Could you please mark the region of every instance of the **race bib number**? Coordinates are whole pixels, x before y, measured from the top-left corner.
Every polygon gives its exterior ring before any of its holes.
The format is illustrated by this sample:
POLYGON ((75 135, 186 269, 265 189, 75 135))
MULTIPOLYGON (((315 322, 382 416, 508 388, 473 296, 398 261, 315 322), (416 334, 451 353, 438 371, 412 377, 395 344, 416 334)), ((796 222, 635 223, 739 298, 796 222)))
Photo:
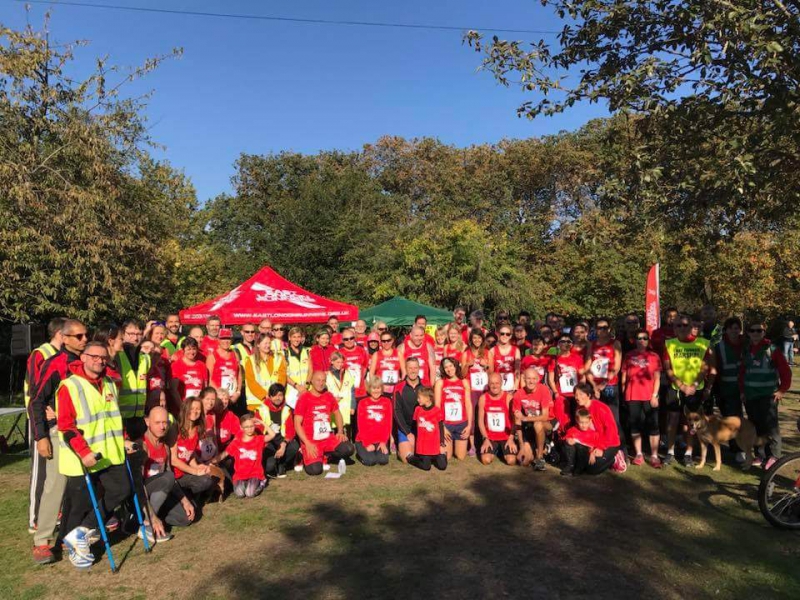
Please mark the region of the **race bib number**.
POLYGON ((189 397, 198 397, 201 391, 200 389, 191 388, 187 388, 185 396, 188 398, 189 397))
POLYGON ((231 394, 236 391, 236 378, 231 375, 223 375, 221 378, 221 387, 227 390, 231 394))
POLYGON ((217 447, 216 442, 213 437, 205 437, 200 443, 200 462, 207 462, 216 455, 217 451, 217 447))
POLYGON ((600 357, 602 358, 597 358, 592 362, 591 369, 593 376, 602 379, 608 379, 609 363, 609 359, 604 357, 600 357))
POLYGON ((354 380, 354 387, 360 387, 361 379, 361 369, 360 365, 354 365, 348 366, 348 370, 351 374, 354 380))
POLYGON ((331 432, 330 422, 325 420, 318 420, 314 421, 313 430, 313 439, 316 441, 326 439, 330 436, 331 432))
POLYGON ((514 373, 502 373, 502 391, 513 391, 515 388, 515 382, 514 373))
POLYGON ((481 370, 482 371, 471 372, 470 377, 471 388, 476 391, 481 391, 485 389, 488 383, 488 376, 485 371, 481 370))
POLYGON ((572 393, 575 387, 576 383, 575 379, 574 374, 570 373, 562 373, 559 378, 559 387, 562 393, 572 393))
POLYGON ((492 432, 497 433, 504 432, 506 428, 506 424, 505 422, 506 418, 504 413, 500 412, 492 412, 487 414, 487 422, 488 430, 492 432))
POLYGON ((395 370, 383 370, 381 377, 382 381, 386 384, 396 384, 399 380, 399 371, 395 370))
POLYGON ((463 405, 459 402, 445 402, 445 413, 447 421, 452 422, 460 423, 464 420, 463 415, 463 405))

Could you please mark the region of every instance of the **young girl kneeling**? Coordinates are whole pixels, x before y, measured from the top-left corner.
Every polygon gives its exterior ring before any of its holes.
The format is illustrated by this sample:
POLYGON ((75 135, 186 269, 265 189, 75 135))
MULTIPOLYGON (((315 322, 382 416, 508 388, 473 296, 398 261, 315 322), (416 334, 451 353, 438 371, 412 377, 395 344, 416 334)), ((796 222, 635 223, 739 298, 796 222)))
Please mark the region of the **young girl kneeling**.
POLYGON ((432 465, 443 471, 447 466, 447 457, 444 451, 444 417, 441 407, 435 406, 433 388, 422 386, 417 391, 417 401, 418 405, 414 413, 413 418, 416 424, 416 430, 414 455, 408 457, 408 463, 425 471, 429 471, 432 465))
POLYGON ((263 435, 256 433, 256 425, 253 413, 247 412, 240 419, 241 433, 232 440, 225 451, 217 459, 221 461, 230 456, 234 459, 233 487, 235 495, 240 498, 250 498, 258 496, 266 486, 266 479, 262 462, 264 447, 275 436, 275 432, 268 428, 263 435))

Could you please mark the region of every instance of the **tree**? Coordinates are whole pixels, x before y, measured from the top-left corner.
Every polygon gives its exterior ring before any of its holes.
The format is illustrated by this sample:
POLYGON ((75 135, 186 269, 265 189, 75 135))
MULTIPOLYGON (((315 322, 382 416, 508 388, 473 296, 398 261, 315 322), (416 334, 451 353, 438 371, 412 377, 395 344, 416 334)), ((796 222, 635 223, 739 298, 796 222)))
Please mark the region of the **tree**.
POLYGON ((172 284, 176 258, 172 241, 188 234, 189 219, 196 206, 194 190, 183 175, 164 162, 155 162, 147 153, 148 138, 142 115, 143 99, 121 98, 120 91, 125 82, 146 74, 161 62, 161 58, 150 60, 111 88, 107 80, 120 71, 100 60, 94 73, 78 83, 65 74, 76 45, 50 46, 46 32, 36 33, 30 27, 20 33, 0 26, 0 190, 0 211, 5 216, 0 222, 0 268, 4 275, 0 287, 0 319, 8 321, 39 320, 58 313, 94 321, 102 317, 130 315, 146 316, 169 307, 176 295, 172 284))

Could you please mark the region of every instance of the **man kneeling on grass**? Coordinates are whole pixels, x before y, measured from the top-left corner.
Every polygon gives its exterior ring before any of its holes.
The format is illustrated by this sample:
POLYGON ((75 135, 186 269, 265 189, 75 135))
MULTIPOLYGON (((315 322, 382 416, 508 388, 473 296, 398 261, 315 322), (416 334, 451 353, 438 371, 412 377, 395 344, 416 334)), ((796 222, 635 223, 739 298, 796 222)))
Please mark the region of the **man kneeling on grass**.
POLYGON ((301 443, 304 468, 308 475, 319 475, 330 468, 329 460, 337 461, 348 458, 353 455, 355 449, 344 433, 343 420, 338 401, 325 387, 326 373, 322 371, 315 371, 311 378, 311 388, 298 398, 294 416, 296 433, 301 443), (332 418, 336 424, 337 434, 332 433, 331 422, 332 418))

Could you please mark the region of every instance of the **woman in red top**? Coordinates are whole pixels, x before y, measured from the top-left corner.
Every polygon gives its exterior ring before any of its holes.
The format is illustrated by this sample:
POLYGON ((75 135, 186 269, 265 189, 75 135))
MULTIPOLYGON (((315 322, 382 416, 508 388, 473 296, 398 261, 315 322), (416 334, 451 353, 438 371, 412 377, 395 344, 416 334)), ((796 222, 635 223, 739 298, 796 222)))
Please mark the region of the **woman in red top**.
POLYGON ((593 426, 597 433, 597 440, 594 449, 580 444, 563 444, 562 449, 567 462, 561 471, 562 475, 569 476, 580 473, 595 475, 603 472, 615 463, 619 447, 619 435, 613 415, 609 407, 603 403, 593 398, 593 387, 585 382, 577 385, 574 391, 577 406, 586 410, 591 414, 593 426))
POLYGON ((210 384, 215 388, 227 388, 231 396, 231 404, 236 406, 241 395, 242 385, 239 360, 235 353, 231 348, 231 330, 227 328, 220 329, 218 346, 207 358, 206 363, 209 374, 210 384))
POLYGON ((621 383, 628 411, 628 424, 635 451, 635 456, 631 463, 638 466, 644 463, 642 448, 642 429, 646 429, 649 436, 650 448, 650 456, 649 463, 655 468, 661 468, 661 462, 658 456, 659 436, 658 410, 661 367, 660 357, 654 352, 648 350, 649 336, 646 330, 640 329, 635 333, 636 348, 627 354, 624 359, 621 374, 621 383))
POLYGON ((171 387, 174 395, 183 403, 190 397, 198 397, 202 390, 208 386, 208 371, 205 363, 197 359, 199 351, 199 345, 195 339, 186 337, 181 344, 182 354, 181 358, 173 362, 171 368, 172 372, 171 387))
POLYGON ((490 378, 489 391, 481 395, 478 405, 478 424, 483 440, 480 455, 480 462, 485 465, 491 464, 496 456, 503 458, 507 465, 516 465, 518 448, 513 435, 513 420, 510 410, 511 399, 507 392, 502 391, 502 382, 497 374, 490 378))
POLYGON ((512 331, 510 325, 503 325, 499 328, 498 335, 498 344, 489 351, 489 373, 500 373, 503 381, 502 387, 503 391, 514 392, 519 386, 521 356, 519 348, 515 346, 511 343, 512 331))
MULTIPOLYGON (((486 390, 488 385, 489 351, 485 344, 485 334, 481 329, 475 328, 470 331, 469 338, 469 346, 463 353, 461 361, 461 372, 468 377, 471 391, 470 397, 473 413, 477 412, 477 405, 481 394, 486 390)), ((477 452, 475 445, 475 426, 473 421, 473 427, 469 439, 470 445, 469 456, 475 456, 477 452)))
POLYGON ((370 360, 370 377, 374 379, 377 378, 383 382, 383 390, 385 394, 393 394, 395 387, 400 380, 400 361, 398 349, 394 347, 395 336, 391 332, 384 330, 380 335, 380 350, 374 353, 370 360))
POLYGON ((309 354, 311 366, 311 372, 319 371, 328 372, 330 369, 330 356, 336 350, 331 344, 331 335, 327 328, 322 328, 315 335, 315 343, 310 350, 309 354))
POLYGON ((434 354, 434 363, 438 378, 438 370, 442 360, 445 357, 447 340, 447 326, 441 326, 436 329, 435 336, 435 343, 433 348, 434 354))
POLYGON ((596 320, 597 339, 587 347, 585 359, 585 370, 588 383, 592 385, 595 397, 598 398, 610 408, 614 416, 618 431, 621 431, 619 415, 618 375, 621 368, 622 360, 621 344, 613 338, 609 319, 601 318, 596 320))
POLYGON ((452 358, 459 364, 461 364, 464 351, 466 347, 462 339, 461 330, 457 324, 451 323, 447 328, 447 344, 445 345, 444 356, 452 358))
POLYGON ((391 399, 383 393, 383 382, 377 378, 371 378, 367 386, 367 397, 358 402, 357 417, 356 455, 365 466, 387 465, 389 458, 389 439, 391 434, 393 419, 393 405, 391 399))
POLYGON ((468 382, 461 378, 459 365, 451 358, 443 358, 439 371, 440 378, 436 383, 434 389, 434 402, 436 406, 441 408, 443 412, 445 428, 445 440, 447 457, 450 461, 454 455, 460 460, 467 458, 468 439, 473 428, 473 414, 472 405, 470 401, 470 387, 468 382))
POLYGON ((217 422, 216 414, 221 411, 221 403, 218 398, 217 391, 212 387, 207 387, 201 393, 200 398, 203 407, 204 421, 204 433, 199 435, 198 446, 196 457, 197 462, 201 464, 207 464, 211 463, 219 453, 219 444, 217 422))
POLYGON ((178 421, 178 434, 175 442, 171 449, 171 463, 176 480, 184 491, 199 494, 212 488, 215 484, 215 480, 211 475, 211 469, 209 465, 200 465, 197 459, 200 438, 205 436, 205 416, 203 412, 202 402, 198 397, 186 401, 182 406, 178 421))
POLYGON ((162 355, 162 349, 150 340, 144 340, 140 346, 140 355, 149 355, 151 360, 151 368, 147 375, 147 396, 146 413, 154 406, 161 406, 176 415, 178 404, 173 402, 173 406, 169 407, 167 392, 170 380, 170 364, 168 358, 164 359, 162 355))
POLYGON ((584 362, 582 357, 571 352, 573 343, 569 335, 563 333, 558 340, 558 354, 552 358, 551 366, 548 376, 549 387, 555 391, 554 413, 564 429, 568 423, 573 422, 575 411, 574 390, 577 385, 584 382, 584 362))

